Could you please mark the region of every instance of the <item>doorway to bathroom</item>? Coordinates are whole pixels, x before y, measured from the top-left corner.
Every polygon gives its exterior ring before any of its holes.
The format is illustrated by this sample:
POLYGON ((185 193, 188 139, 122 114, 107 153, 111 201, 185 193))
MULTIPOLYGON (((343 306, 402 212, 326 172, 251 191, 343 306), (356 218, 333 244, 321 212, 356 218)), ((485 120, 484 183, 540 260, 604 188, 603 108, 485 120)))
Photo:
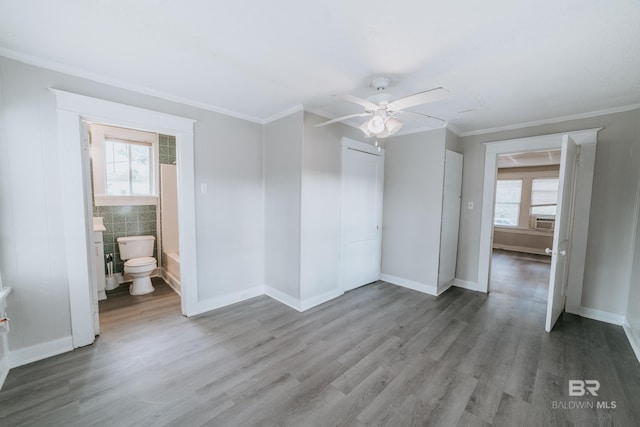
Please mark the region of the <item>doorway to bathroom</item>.
POLYGON ((95 254, 94 284, 92 288, 92 306, 95 334, 100 332, 100 312, 114 305, 106 302, 110 297, 119 299, 118 307, 129 304, 152 303, 154 295, 141 296, 154 293, 156 287, 169 285, 179 296, 181 292, 180 275, 177 167, 176 140, 175 136, 109 125, 84 120, 83 127, 89 136, 90 197, 94 228, 95 254))
POLYGON ((193 127, 195 120, 55 89, 50 90, 55 94, 58 114, 58 141, 62 160, 61 179, 65 189, 61 199, 65 220, 62 226, 66 235, 64 260, 67 268, 73 348, 91 344, 95 339, 95 332, 92 309, 92 290, 90 284, 96 270, 94 254, 95 247, 94 234, 91 226, 92 218, 89 157, 89 138, 83 127, 84 121, 155 132, 176 137, 176 148, 178 193, 180 264, 181 287, 180 310, 185 316, 198 312, 198 306, 195 217, 194 166, 194 146, 193 127))

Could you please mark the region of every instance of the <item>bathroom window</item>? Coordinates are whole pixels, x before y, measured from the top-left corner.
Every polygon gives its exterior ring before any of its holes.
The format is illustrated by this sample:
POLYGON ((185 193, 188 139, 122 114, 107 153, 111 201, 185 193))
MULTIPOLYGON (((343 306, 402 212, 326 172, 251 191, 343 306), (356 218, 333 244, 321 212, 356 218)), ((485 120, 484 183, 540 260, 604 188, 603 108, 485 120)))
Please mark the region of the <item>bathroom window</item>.
POLYGON ((100 125, 90 124, 94 198, 96 206, 121 205, 142 205, 155 204, 157 200, 157 166, 158 152, 157 134, 122 128, 100 125))

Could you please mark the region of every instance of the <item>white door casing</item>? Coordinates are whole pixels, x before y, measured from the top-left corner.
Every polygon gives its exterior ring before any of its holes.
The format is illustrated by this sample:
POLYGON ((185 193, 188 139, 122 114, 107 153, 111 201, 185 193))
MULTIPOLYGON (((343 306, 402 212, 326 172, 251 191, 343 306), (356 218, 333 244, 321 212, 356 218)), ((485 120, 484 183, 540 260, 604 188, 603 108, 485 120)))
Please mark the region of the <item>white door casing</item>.
POLYGON ((347 291, 366 284, 379 280, 381 263, 382 213, 383 182, 384 176, 384 150, 378 152, 377 148, 365 143, 343 138, 342 161, 342 217, 340 287, 342 291, 347 291))
POLYGON ((463 156, 450 150, 445 150, 445 166, 443 188, 443 196, 440 253, 438 279, 438 294, 441 286, 451 282, 455 279, 458 243, 459 225, 461 201, 463 156))
POLYGON ((558 198, 555 221, 554 235, 552 248, 547 248, 547 252, 552 254, 545 327, 546 332, 550 332, 563 310, 565 305, 571 246, 572 226, 574 214, 575 192, 575 181, 578 147, 569 135, 565 135, 563 139, 559 175, 558 198))
POLYGON ((91 254, 93 239, 91 218, 87 218, 87 203, 84 182, 82 151, 82 120, 96 121, 104 124, 165 133, 176 137, 178 172, 178 198, 182 291, 182 313, 187 316, 197 312, 198 295, 197 278, 195 216, 194 153, 193 127, 195 120, 90 97, 55 89, 49 89, 55 94, 58 114, 58 140, 64 191, 61 204, 64 208, 65 244, 71 316, 72 339, 74 348, 91 344, 95 338, 93 322, 90 282, 92 280, 89 255, 91 254))

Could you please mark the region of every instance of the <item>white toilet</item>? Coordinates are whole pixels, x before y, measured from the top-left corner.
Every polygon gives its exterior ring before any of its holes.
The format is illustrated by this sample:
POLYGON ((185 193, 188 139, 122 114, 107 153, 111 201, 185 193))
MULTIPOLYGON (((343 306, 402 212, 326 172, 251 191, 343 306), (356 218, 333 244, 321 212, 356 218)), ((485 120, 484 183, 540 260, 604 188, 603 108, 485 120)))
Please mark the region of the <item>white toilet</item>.
POLYGON ((151 274, 157 266, 156 259, 152 257, 153 253, 155 236, 143 235, 145 236, 137 236, 119 237, 117 240, 119 246, 120 258, 126 261, 124 265, 124 272, 130 274, 134 279, 129 289, 130 295, 141 295, 153 292, 155 290, 150 279, 151 274))

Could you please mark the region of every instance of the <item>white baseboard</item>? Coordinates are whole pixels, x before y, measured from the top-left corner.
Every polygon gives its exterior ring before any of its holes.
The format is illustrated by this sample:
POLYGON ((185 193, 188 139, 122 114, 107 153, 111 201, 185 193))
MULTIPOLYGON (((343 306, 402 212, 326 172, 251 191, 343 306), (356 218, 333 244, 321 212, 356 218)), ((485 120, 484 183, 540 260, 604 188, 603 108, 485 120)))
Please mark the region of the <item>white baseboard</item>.
POLYGON ((471 282, 456 278, 454 281, 453 286, 459 287, 465 289, 479 292, 478 287, 478 283, 476 282, 471 282))
POLYGON ((0 365, 0 390, 2 390, 2 388, 7 377, 9 372, 9 369, 6 363, 3 361, 0 365))
POLYGON ((632 327, 628 319, 625 319, 625 324, 624 322, 623 328, 630 344, 639 362, 640 362, 640 337, 636 333, 632 327))
POLYGON ((61 354, 73 350, 73 345, 72 336, 66 337, 24 348, 8 352, 8 365, 11 369, 34 362, 61 354))
POLYGON ((301 311, 304 311, 324 303, 328 301, 338 297, 345 293, 340 290, 335 289, 317 296, 305 299, 300 302, 301 311))
POLYGON ((281 291, 271 287, 265 286, 264 290, 264 294, 275 300, 292 308, 298 311, 302 311, 301 304, 300 300, 297 299, 281 291))
POLYGON ((437 286, 434 284, 430 285, 386 274, 381 274, 379 279, 392 284, 410 289, 424 293, 435 296, 437 296, 437 286))
POLYGON ((585 307, 580 307, 579 311, 579 315, 590 319, 604 322, 612 324, 621 326, 625 324, 626 320, 625 316, 617 314, 585 307))
POLYGON ((181 295, 181 284, 178 279, 177 279, 170 273, 163 268, 161 271, 161 276, 166 283, 179 295, 181 295))
POLYGON ((218 297, 212 298, 202 301, 198 301, 192 313, 189 313, 189 316, 194 316, 200 314, 219 308, 262 295, 264 295, 264 286, 257 286, 248 289, 218 297))
POLYGON ((438 296, 442 294, 454 285, 455 279, 452 279, 447 282, 443 283, 442 285, 438 285, 437 294, 438 296))

